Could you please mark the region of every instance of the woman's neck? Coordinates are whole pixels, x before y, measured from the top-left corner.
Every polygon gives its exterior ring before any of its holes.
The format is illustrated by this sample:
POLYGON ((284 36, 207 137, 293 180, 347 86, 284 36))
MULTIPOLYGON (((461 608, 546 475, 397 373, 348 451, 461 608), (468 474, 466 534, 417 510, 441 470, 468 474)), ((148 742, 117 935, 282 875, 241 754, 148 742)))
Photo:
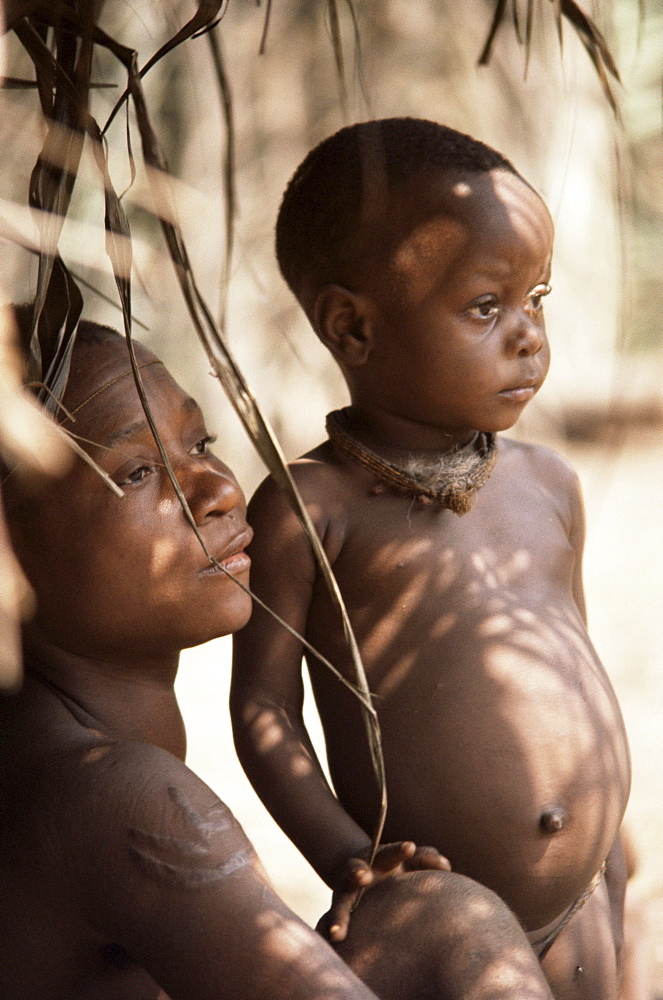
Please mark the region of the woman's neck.
POLYGON ((42 685, 68 709, 79 724, 114 737, 151 743, 183 759, 186 752, 186 735, 174 688, 179 656, 175 655, 152 660, 107 656, 87 656, 64 649, 32 630, 27 630, 24 641, 26 674, 42 685))

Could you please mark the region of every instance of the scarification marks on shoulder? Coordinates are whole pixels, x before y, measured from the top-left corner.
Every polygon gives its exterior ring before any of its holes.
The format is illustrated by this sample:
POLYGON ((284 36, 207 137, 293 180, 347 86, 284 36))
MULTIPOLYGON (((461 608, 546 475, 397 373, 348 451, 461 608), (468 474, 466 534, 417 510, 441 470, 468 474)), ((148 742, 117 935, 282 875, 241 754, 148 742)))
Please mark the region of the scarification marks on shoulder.
POLYGON ((193 888, 223 880, 252 862, 253 854, 249 846, 221 859, 216 835, 230 828, 233 823, 230 811, 219 801, 203 813, 197 812, 180 789, 171 785, 167 790, 168 801, 164 811, 168 826, 172 828, 172 833, 159 832, 130 826, 127 831, 127 848, 133 860, 150 876, 186 888, 193 888))
POLYGON ((181 790, 175 786, 169 786, 167 790, 168 796, 178 808, 181 814, 199 834, 208 841, 216 833, 228 829, 232 823, 232 818, 229 810, 223 803, 219 801, 208 809, 206 813, 202 815, 194 810, 181 790))

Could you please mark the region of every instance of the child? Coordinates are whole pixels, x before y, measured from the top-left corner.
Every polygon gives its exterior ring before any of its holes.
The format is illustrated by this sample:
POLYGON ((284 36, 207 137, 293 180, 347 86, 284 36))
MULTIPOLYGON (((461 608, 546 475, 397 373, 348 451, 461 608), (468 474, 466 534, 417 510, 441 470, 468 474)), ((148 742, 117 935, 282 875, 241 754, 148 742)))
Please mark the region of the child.
MULTIPOLYGON (((119 497, 79 458, 65 477, 30 497, 15 474, 6 480, 8 518, 14 546, 37 597, 37 613, 25 632, 25 683, 21 694, 0 701, 0 999, 11 1000, 157 1000, 197 1000, 374 1000, 376 996, 317 934, 300 921, 274 893, 247 838, 227 807, 184 764, 186 736, 173 689, 180 650, 246 624, 251 601, 234 581, 206 559, 174 493, 138 399, 123 338, 108 329, 84 322, 80 327, 64 404, 72 418, 63 421, 125 494, 119 497)), ((385 998, 451 997, 551 1000, 540 970, 527 963, 527 940, 506 907, 492 894, 459 875, 443 872, 393 880, 393 892, 368 897, 347 940, 348 958, 385 998)), ((201 412, 152 353, 138 347, 140 370, 160 433, 199 530, 213 556, 242 583, 248 582, 249 560, 244 551, 250 537, 243 496, 230 470, 213 456, 201 412)))
MULTIPOLYGON (((457 870, 492 888, 511 906, 526 930, 557 998, 616 997, 624 878, 618 835, 631 781, 627 741, 617 701, 586 632, 581 572, 583 517, 578 481, 564 460, 548 450, 495 436, 513 425, 545 379, 550 358, 541 307, 549 291, 553 226, 543 201, 503 156, 471 138, 429 121, 393 119, 347 126, 308 154, 286 189, 276 226, 280 268, 320 339, 330 349, 347 382, 352 405, 327 417, 328 440, 292 465, 294 475, 334 568, 356 633, 381 724, 389 801, 384 840, 435 845, 457 870)), ((357 887, 379 876, 365 864, 378 803, 357 702, 314 657, 306 654, 336 796, 326 783, 302 721, 301 646, 256 608, 250 623, 237 637, 231 703, 237 750, 250 780, 273 815, 336 894, 329 920, 331 939, 342 940, 357 887)), ((348 676, 352 676, 342 628, 293 516, 269 478, 250 502, 254 591, 348 676)))

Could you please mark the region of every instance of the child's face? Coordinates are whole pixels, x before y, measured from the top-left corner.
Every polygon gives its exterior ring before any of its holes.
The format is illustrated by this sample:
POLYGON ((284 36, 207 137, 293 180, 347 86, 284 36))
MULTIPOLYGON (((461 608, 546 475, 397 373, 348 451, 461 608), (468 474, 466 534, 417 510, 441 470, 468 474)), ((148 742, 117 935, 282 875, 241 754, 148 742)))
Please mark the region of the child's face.
MULTIPOLYGON (((32 627, 70 652, 91 656, 146 657, 172 653, 242 627, 250 615, 251 599, 226 575, 212 567, 187 521, 166 473, 145 418, 129 368, 125 344, 77 347, 73 376, 64 401, 71 410, 93 394, 66 427, 92 444, 84 447, 126 494, 119 499, 86 464, 77 458, 74 469, 37 498, 30 515, 13 530, 18 553, 37 596, 37 614, 32 627), (93 395, 116 376, 124 377, 93 395)), ((243 552, 252 534, 245 521, 245 500, 232 472, 208 451, 209 439, 199 407, 180 388, 160 362, 143 368, 141 372, 154 417, 177 477, 209 551, 246 585, 250 560, 243 552)), ((145 349, 140 350, 139 362, 155 360, 145 349)))
POLYGON ((486 173, 418 178, 396 194, 390 223, 397 235, 387 250, 386 266, 375 268, 362 283, 373 331, 373 346, 366 365, 357 373, 359 390, 367 403, 420 424, 433 425, 457 439, 468 430, 501 431, 512 425, 543 382, 550 363, 541 304, 550 278, 553 226, 542 200, 516 176, 503 170, 486 173))

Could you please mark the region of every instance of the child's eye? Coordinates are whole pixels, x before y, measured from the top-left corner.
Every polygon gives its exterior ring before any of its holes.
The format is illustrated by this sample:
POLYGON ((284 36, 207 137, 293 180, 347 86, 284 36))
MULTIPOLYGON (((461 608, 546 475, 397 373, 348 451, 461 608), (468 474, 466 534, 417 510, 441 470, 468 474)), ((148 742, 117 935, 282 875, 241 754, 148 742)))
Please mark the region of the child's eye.
POLYGON ((527 308, 533 312, 538 312, 542 309, 543 305, 542 299, 551 293, 551 286, 547 284, 542 284, 535 287, 529 295, 527 301, 527 308))
POLYGON ((487 320, 491 319, 499 313, 499 305, 493 295, 474 304, 467 309, 467 314, 474 318, 482 320, 487 320))
POLYGON ((215 442, 217 438, 216 435, 207 435, 198 441, 191 450, 191 453, 195 455, 206 455, 210 453, 209 446, 215 442))

